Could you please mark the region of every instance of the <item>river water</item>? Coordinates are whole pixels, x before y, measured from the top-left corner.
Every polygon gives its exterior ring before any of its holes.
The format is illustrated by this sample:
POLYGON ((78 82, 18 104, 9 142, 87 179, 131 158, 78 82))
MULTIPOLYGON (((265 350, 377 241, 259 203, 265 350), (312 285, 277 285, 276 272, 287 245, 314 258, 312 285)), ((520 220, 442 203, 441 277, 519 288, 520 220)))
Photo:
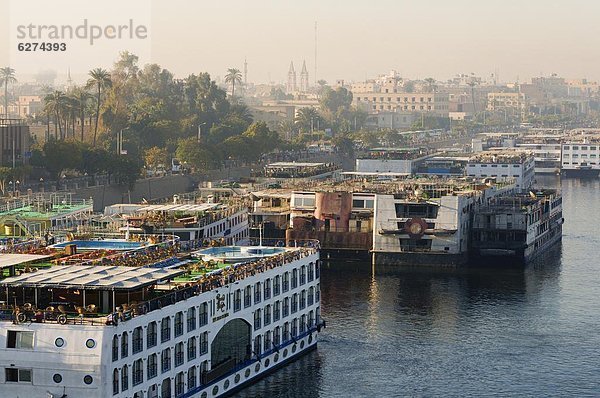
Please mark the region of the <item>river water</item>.
POLYGON ((549 177, 537 179, 541 186, 562 185, 564 218, 563 242, 525 269, 427 270, 385 268, 359 262, 330 262, 324 264, 321 276, 323 317, 327 320, 327 328, 319 335, 319 348, 239 393, 239 397, 359 397, 442 396, 600 396, 600 180, 581 180, 549 177))

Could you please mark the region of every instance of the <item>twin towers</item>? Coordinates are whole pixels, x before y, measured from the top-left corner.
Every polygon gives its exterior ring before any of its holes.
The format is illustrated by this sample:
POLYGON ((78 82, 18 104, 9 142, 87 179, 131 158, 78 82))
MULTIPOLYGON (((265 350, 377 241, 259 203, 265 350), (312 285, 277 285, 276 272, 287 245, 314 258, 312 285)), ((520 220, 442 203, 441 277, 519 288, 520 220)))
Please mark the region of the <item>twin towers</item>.
POLYGON ((297 76, 292 60, 288 73, 288 80, 286 90, 289 93, 303 92, 302 93, 308 92, 309 88, 309 76, 306 65, 306 61, 303 61, 302 69, 300 75, 300 87, 298 87, 297 82, 297 76))

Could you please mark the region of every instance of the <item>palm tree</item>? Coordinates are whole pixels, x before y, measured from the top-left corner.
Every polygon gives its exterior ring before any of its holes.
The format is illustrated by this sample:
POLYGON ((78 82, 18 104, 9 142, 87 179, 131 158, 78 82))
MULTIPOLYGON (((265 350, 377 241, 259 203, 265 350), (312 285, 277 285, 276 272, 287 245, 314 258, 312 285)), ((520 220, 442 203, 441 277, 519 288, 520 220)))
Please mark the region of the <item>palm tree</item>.
POLYGON ((63 138, 63 133, 61 121, 61 114, 64 114, 66 110, 66 106, 67 98, 63 92, 58 90, 46 95, 44 99, 45 104, 44 109, 47 115, 54 114, 55 118, 55 122, 58 127, 58 130, 55 130, 55 138, 58 139, 59 137, 63 138))
POLYGON ((85 113, 88 106, 88 102, 92 97, 90 93, 84 88, 79 87, 73 92, 73 97, 77 104, 77 109, 79 116, 81 127, 81 141, 84 142, 84 135, 85 113))
POLYGON ((318 120, 320 120, 320 115, 316 108, 312 107, 306 107, 308 108, 303 108, 298 111, 295 119, 295 123, 302 131, 306 132, 310 131, 311 133, 313 132, 318 120))
POLYGON ((15 77, 15 70, 7 66, 8 67, 0 68, 0 84, 4 85, 5 118, 8 118, 8 85, 9 83, 13 84, 17 82, 17 80, 15 77))
POLYGON ((225 77, 225 81, 226 83, 230 83, 232 86, 232 92, 231 96, 234 97, 235 93, 235 84, 237 83, 241 84, 242 80, 242 75, 240 70, 235 68, 229 68, 225 77))
POLYGON ((475 91, 475 85, 476 87, 477 83, 474 79, 470 81, 466 84, 471 87, 471 93, 473 109, 473 113, 475 116, 476 112, 475 91))
POLYGON ((436 92, 437 86, 435 85, 436 81, 434 78, 429 77, 424 80, 427 85, 429 93, 430 92, 436 92))
POLYGON ((110 74, 107 70, 100 68, 95 68, 89 72, 90 79, 87 80, 86 88, 96 87, 97 90, 95 124, 93 140, 93 145, 95 148, 97 135, 98 125, 100 113, 101 97, 102 91, 112 86, 112 83, 110 74))

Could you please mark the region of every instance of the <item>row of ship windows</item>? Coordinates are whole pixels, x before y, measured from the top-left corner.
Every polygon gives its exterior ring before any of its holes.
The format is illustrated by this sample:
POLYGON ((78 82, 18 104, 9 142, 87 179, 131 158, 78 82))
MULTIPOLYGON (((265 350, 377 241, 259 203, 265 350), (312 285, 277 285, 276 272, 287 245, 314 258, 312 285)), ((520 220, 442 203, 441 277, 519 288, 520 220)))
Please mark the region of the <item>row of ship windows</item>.
MULTIPOLYGON (((317 285, 285 298, 281 301, 277 299, 273 306, 269 305, 254 312, 254 325, 255 331, 261 327, 261 321, 266 326, 273 322, 278 321, 281 317, 286 318, 290 313, 290 306, 292 314, 309 306, 319 302, 320 296, 320 288, 318 283, 317 285)), ((161 343, 169 341, 173 330, 175 338, 184 334, 184 314, 179 310, 174 317, 174 328, 171 327, 171 316, 165 316, 160 322, 160 337, 161 343)), ((208 324, 208 302, 200 305, 197 312, 196 307, 190 307, 186 312, 185 319, 187 333, 208 324)), ((112 344, 112 362, 129 356, 130 352, 129 347, 130 341, 128 332, 124 332, 120 335, 114 334, 112 344)), ((138 326, 131 332, 131 353, 135 354, 144 350, 144 332, 142 326, 138 326)), ((146 325, 146 349, 158 345, 158 324, 155 320, 146 325)), ((241 291, 239 288, 234 295, 234 312, 241 311, 241 291)), ((255 291, 255 303, 260 302, 260 286, 256 286, 259 289, 255 291)), ((244 296, 245 307, 250 307, 250 296, 244 296)), ((201 335, 201 347, 203 342, 202 337, 206 332, 201 335)))
MULTIPOLYGON (((404 97, 403 102, 408 103, 408 102, 412 103, 419 102, 423 103, 424 102, 429 102, 429 103, 433 102, 433 98, 431 97, 420 97, 418 102, 416 97, 411 97, 409 102, 409 97, 404 97)), ((357 101, 370 101, 369 97, 357 97, 357 101)), ((402 97, 396 97, 396 102, 402 102, 402 101, 402 97)), ((377 102, 377 97, 372 97, 372 102, 377 102)), ((379 97, 379 102, 384 102, 384 97, 379 97)), ((392 97, 387 97, 387 102, 392 102, 392 97)))
MULTIPOLYGON (((510 166, 507 164, 501 164, 500 167, 504 168, 508 168, 510 166)), ((513 168, 518 168, 522 166, 519 164, 512 164, 513 168)), ((498 164, 490 164, 490 167, 494 168, 498 167, 498 164)), ((468 167, 472 168, 478 166, 475 164, 469 164, 468 167)), ((484 168, 489 166, 486 164, 479 164, 479 166, 484 168)))
MULTIPOLYGON (((161 398, 171 398, 173 393, 172 388, 175 387, 174 396, 180 397, 186 394, 186 387, 188 393, 192 391, 202 384, 202 377, 208 366, 208 362, 204 361, 199 368, 200 370, 200 379, 197 373, 197 366, 190 367, 186 372, 182 371, 176 374, 173 384, 168 376, 159 384, 154 384, 149 387, 146 396, 150 398, 158 398, 159 389, 161 398)), ((258 374, 263 366, 267 369, 271 364, 268 357, 263 363, 259 362, 254 365, 254 373, 258 374)), ((118 374, 113 373, 113 391, 118 390, 120 381, 118 374)), ((230 386, 230 380, 226 379, 222 384, 223 391, 227 391, 230 386)), ((133 398, 144 398, 144 392, 138 391, 133 394, 133 398)), ((212 387, 212 395, 215 396, 219 393, 219 384, 212 387)), ((245 380, 253 374, 251 369, 247 368, 244 373, 245 380)), ((234 378, 234 383, 237 384, 241 381, 241 374, 236 374, 234 378)), ((284 348, 282 354, 283 359, 287 358, 289 353, 288 348, 284 348)), ((280 358, 280 354, 276 353, 273 358, 273 364, 276 364, 280 358)), ((291 349, 292 354, 297 351, 297 344, 294 344, 291 349)), ((300 350, 304 349, 305 342, 303 339, 300 343, 300 350)), ((207 398, 207 392, 203 392, 199 398, 207 398)), ((310 335, 307 340, 310 345, 313 340, 312 335, 310 335)), ((127 377, 127 385, 128 383, 128 375, 127 377)))
POLYGON ((576 150, 596 150, 599 148, 596 146, 580 146, 582 147, 576 146, 572 146, 572 148, 571 149, 569 145, 566 145, 562 148, 565 150, 571 150, 569 149, 576 150))
MULTIPOLYGON (((33 380, 33 369, 23 368, 9 367, 11 368, 5 368, 5 382, 10 383, 24 383, 31 384, 33 380)), ((94 380, 91 375, 85 375, 82 380, 84 384, 88 385, 92 384, 94 380)), ((53 375, 53 379, 54 383, 59 384, 61 383, 63 379, 61 373, 57 373, 53 375)))
MULTIPOLYGON (((429 106, 426 107, 422 105, 420 106, 419 106, 418 110, 428 110, 430 111, 435 109, 440 110, 444 108, 443 106, 439 106, 439 105, 435 107, 429 106)), ((403 106, 395 107, 394 105, 394 109, 399 108, 397 109, 409 110, 417 110, 417 106, 413 105, 409 108, 409 106, 403 106)), ((379 109, 383 110, 386 106, 380 104, 379 109)), ((372 109, 375 110, 377 109, 377 105, 372 105, 372 109)), ((390 110, 392 109, 392 105, 387 105, 387 109, 390 110)))
MULTIPOLYGON (((579 157, 583 158, 587 158, 589 156, 586 154, 581 154, 581 156, 578 155, 578 154, 574 154, 573 153, 572 158, 579 158, 579 157)), ((597 155, 595 154, 590 154, 589 158, 597 158, 597 155)), ((563 158, 570 158, 570 155, 568 154, 563 154, 563 158)))
MULTIPOLYGON (((478 175, 472 174, 468 174, 469 177, 484 177, 482 178, 489 177, 502 177, 506 178, 511 176, 510 175, 504 174, 503 175, 493 174, 488 175, 486 174, 481 174, 477 176, 478 175)), ((515 174, 511 177, 517 178, 521 177, 520 176, 515 174)))
POLYGON ((275 322, 290 315, 295 313, 299 310, 303 310, 307 307, 319 302, 320 297, 319 286, 317 285, 316 289, 312 286, 308 290, 303 290, 299 293, 301 294, 295 293, 290 297, 286 297, 282 300, 278 300, 273 303, 273 305, 267 305, 262 309, 258 309, 254 311, 254 330, 261 329, 262 325, 267 326, 272 322, 275 322))
MULTIPOLYGON (((146 380, 150 380, 158 376, 159 358, 161 374, 168 372, 174 367, 184 366, 187 353, 187 363, 196 360, 198 352, 196 341, 196 337, 190 337, 186 344, 179 342, 172 348, 164 348, 160 354, 154 353, 143 359, 138 359, 130 365, 124 365, 120 368, 113 368, 113 396, 130 388, 129 380, 131 375, 132 386, 136 386, 144 382, 144 370, 146 374, 146 380)), ((263 353, 279 348, 280 345, 293 340, 300 335, 312 329, 320 321, 320 310, 318 306, 315 312, 311 310, 308 314, 304 314, 299 318, 295 318, 290 322, 285 322, 282 327, 278 326, 262 334, 255 336, 253 343, 252 351, 258 358, 263 353)), ((192 366, 188 372, 188 386, 190 390, 197 386, 196 367, 192 366)), ((208 337, 206 332, 201 335, 200 342, 200 357, 208 352, 208 337)), ((208 359, 200 364, 200 375, 208 370, 208 359)))

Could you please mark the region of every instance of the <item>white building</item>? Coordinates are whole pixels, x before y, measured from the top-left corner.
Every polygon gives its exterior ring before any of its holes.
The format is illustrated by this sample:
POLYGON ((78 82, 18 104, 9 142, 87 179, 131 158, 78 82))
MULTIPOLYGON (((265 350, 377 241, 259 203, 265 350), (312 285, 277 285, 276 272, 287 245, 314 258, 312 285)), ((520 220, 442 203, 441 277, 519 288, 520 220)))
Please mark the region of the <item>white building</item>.
POLYGON ((481 179, 492 178, 499 182, 514 180, 517 190, 529 189, 533 184, 535 169, 535 161, 532 152, 521 151, 492 150, 477 154, 469 159, 466 171, 467 176, 481 179))
POLYGON ((579 176, 597 176, 600 172, 600 142, 596 141, 586 141, 588 140, 580 142, 571 142, 563 143, 561 149, 561 168, 562 172, 568 175, 579 176))

